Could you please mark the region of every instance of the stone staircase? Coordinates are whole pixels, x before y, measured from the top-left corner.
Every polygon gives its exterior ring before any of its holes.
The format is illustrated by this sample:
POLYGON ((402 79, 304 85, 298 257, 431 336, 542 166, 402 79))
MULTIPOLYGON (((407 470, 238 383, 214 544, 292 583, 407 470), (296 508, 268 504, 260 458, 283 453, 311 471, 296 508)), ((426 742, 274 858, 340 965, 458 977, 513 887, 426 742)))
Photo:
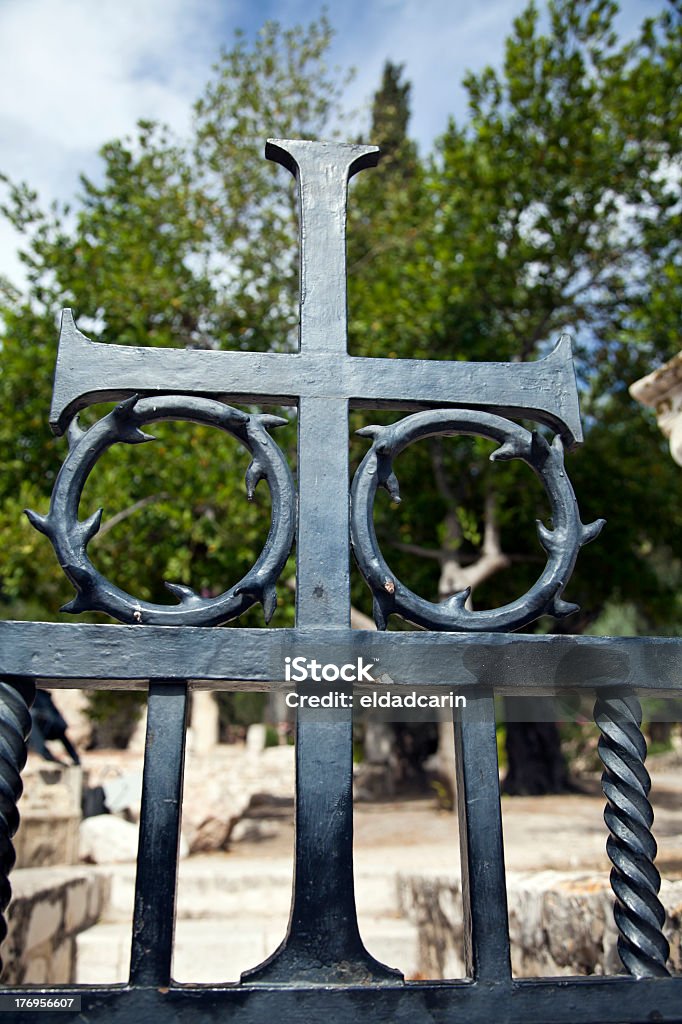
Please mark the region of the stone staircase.
MULTIPOLYGON (((291 858, 247 856, 217 853, 190 857, 180 863, 173 977, 178 982, 209 983, 238 981, 242 971, 258 964, 277 948, 286 931, 291 893, 291 858)), ((417 928, 398 913, 396 871, 386 870, 383 857, 376 862, 356 865, 356 892, 361 930, 366 947, 378 960, 401 969, 410 978, 417 971, 417 928)), ((77 982, 81 984, 114 983, 127 981, 130 953, 135 868, 132 863, 99 868, 111 879, 111 900, 98 924, 78 936, 77 982)))

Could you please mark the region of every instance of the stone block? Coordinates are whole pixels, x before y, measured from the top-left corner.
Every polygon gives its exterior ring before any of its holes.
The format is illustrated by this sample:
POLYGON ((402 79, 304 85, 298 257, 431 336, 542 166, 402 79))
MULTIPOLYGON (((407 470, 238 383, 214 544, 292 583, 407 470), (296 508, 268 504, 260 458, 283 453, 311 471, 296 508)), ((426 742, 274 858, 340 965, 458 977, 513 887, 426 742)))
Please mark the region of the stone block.
POLYGON ((100 864, 127 862, 136 861, 138 845, 138 827, 111 814, 103 814, 85 819, 80 826, 80 838, 79 851, 81 860, 89 863, 100 864))
POLYGON ((66 937, 53 952, 49 966, 49 974, 48 983, 53 984, 69 984, 75 982, 76 964, 76 940, 72 937, 66 937))
MULTIPOLYGON (((512 965, 513 974, 518 977, 542 977, 568 975, 609 975, 623 972, 617 952, 617 931, 613 917, 613 897, 607 874, 596 876, 583 873, 547 870, 534 872, 507 872, 507 889, 512 965)), ((419 972, 421 977, 438 979, 464 977, 461 881, 458 876, 430 875, 426 873, 398 876, 398 899, 402 913, 417 926, 419 941, 419 972)), ((670 966, 674 972, 681 972, 682 881, 663 880, 660 897, 667 914, 664 930, 670 944, 670 966)))
POLYGON ((51 899, 44 899, 36 902, 32 909, 28 926, 23 943, 24 949, 28 951, 46 942, 54 936, 63 923, 64 893, 57 891, 51 899))
POLYGON ((65 929, 67 933, 76 932, 85 922, 88 912, 88 884, 85 878, 77 881, 67 889, 66 896, 65 921, 65 929))
POLYGON ((48 765, 36 756, 32 755, 22 776, 24 789, 19 806, 20 816, 20 825, 14 840, 17 868, 44 867, 76 863, 78 856, 78 828, 80 821, 80 798, 82 787, 82 769, 77 766, 48 765))
POLYGON ((8 934, 1 950, 6 969, 2 980, 7 984, 65 984, 73 981, 75 970, 75 937, 79 932, 96 924, 108 898, 110 880, 107 874, 84 868, 63 867, 46 869, 20 869, 12 874, 13 897, 7 911, 8 934))

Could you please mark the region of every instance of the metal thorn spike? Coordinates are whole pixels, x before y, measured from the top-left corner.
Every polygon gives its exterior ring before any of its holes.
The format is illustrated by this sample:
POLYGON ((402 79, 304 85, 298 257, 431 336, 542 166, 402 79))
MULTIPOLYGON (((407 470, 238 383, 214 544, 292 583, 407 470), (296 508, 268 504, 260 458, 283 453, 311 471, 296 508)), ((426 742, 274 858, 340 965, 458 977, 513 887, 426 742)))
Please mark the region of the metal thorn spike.
POLYGON ((156 440, 155 436, 146 433, 131 423, 125 423, 120 430, 118 438, 120 442, 131 444, 140 444, 156 440))
POLYGON ((80 543, 85 547, 95 534, 99 531, 103 514, 103 508, 100 507, 97 511, 90 516, 87 520, 78 523, 77 530, 80 543))
POLYGON ((523 458, 526 453, 526 446, 520 441, 514 439, 506 441, 489 456, 490 462, 507 461, 516 458, 523 458))
POLYGON ((544 464, 552 449, 557 447, 554 443, 558 441, 558 449, 560 450, 562 464, 563 460, 564 449, 559 435, 555 436, 551 446, 541 434, 536 431, 532 431, 530 437, 530 452, 531 458, 535 460, 540 464, 544 464))
POLYGON ((268 431, 279 428, 288 424, 288 420, 285 418, 269 414, 262 414, 257 417, 258 422, 268 431))
POLYGON ((33 527, 40 532, 49 537, 52 537, 52 530, 49 515, 45 516, 39 514, 29 509, 24 509, 24 513, 33 527))
POLYGON ((66 434, 69 450, 75 447, 85 435, 86 431, 80 426, 78 416, 74 416, 67 427, 66 434))
POLYGON ((137 393, 119 403, 114 409, 112 413, 115 417, 122 419, 127 420, 131 417, 135 410, 136 404, 141 396, 137 393))
POLYGON ((399 483, 395 472, 391 471, 386 478, 382 481, 382 485, 389 494, 393 502, 399 504, 401 501, 399 483))
POLYGON ((581 545, 585 545, 595 539, 600 533, 603 528, 606 524, 606 519, 600 518, 591 523, 583 526, 582 529, 582 534, 581 545))
POLYGON ((560 453, 563 459, 565 452, 565 447, 560 435, 556 434, 552 441, 551 446, 555 451, 560 453))
POLYGON ((200 599, 193 589, 185 585, 164 581, 164 585, 167 590, 179 599, 180 604, 185 605, 199 601, 200 599))
POLYGON ((274 586, 265 587, 262 597, 262 605, 266 624, 269 624, 277 607, 277 594, 274 586))
POLYGON ((574 603, 565 601, 559 597, 555 597, 548 608, 548 614, 550 614, 557 618, 563 618, 580 610, 580 606, 574 603))
POLYGON ((444 603, 455 610, 459 612, 466 610, 466 603, 470 596, 473 589, 469 586, 463 590, 453 595, 444 603))
POLYGON ((551 553, 554 549, 556 545, 556 540, 554 531, 549 529, 541 520, 536 520, 536 527, 539 539, 542 546, 546 552, 551 553))
POLYGON ((248 466, 245 476, 247 499, 249 501, 253 501, 256 487, 261 480, 265 478, 266 474, 264 466, 258 460, 254 459, 248 466))
POLYGON ((385 428, 379 425, 368 425, 355 431, 358 436, 375 439, 381 436, 385 428))
POLYGON ((79 592, 72 600, 62 606, 59 610, 69 614, 79 614, 79 613, 92 610, 92 605, 89 599, 84 594, 79 592))

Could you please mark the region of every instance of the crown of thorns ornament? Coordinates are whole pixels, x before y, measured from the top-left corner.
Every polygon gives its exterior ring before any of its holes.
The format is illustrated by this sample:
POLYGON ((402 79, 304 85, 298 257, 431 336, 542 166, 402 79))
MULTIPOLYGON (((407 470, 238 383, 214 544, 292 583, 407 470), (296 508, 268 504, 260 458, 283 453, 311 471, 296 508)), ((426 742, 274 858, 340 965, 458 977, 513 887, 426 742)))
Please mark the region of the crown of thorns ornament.
POLYGON ((288 422, 274 415, 250 415, 215 400, 185 396, 164 396, 140 399, 134 394, 86 431, 81 430, 75 416, 68 429, 69 453, 57 477, 48 514, 43 516, 26 509, 31 524, 50 538, 62 569, 77 590, 77 596, 61 609, 68 612, 103 611, 128 624, 144 623, 158 625, 217 625, 243 613, 256 602, 261 602, 268 623, 277 605, 275 585, 290 551, 295 529, 295 493, 292 477, 282 452, 267 432, 288 422), (239 583, 214 598, 203 598, 187 586, 166 581, 165 586, 180 602, 174 607, 139 600, 112 584, 94 568, 87 554, 87 546, 100 527, 103 512, 101 508, 83 522, 78 519, 78 508, 84 484, 101 455, 114 443, 139 444, 155 440, 140 429, 141 425, 163 420, 184 420, 216 427, 238 439, 253 456, 245 477, 247 498, 252 501, 258 481, 266 479, 272 498, 271 525, 264 549, 254 566, 239 583))
POLYGON ((374 618, 378 629, 385 630, 389 614, 398 614, 408 621, 433 630, 472 631, 517 630, 544 614, 561 617, 578 610, 578 606, 564 601, 561 594, 573 570, 580 547, 596 537, 605 523, 602 518, 586 526, 581 522, 574 493, 565 471, 563 444, 558 436, 551 445, 540 435, 498 416, 480 412, 443 409, 414 414, 388 427, 368 426, 358 431, 359 435, 373 437, 373 444, 356 473, 351 491, 351 538, 357 562, 373 594, 374 618), (409 444, 431 436, 446 436, 455 434, 479 435, 498 442, 500 446, 490 456, 491 461, 520 459, 533 469, 542 482, 550 500, 553 528, 537 523, 539 539, 548 556, 545 569, 532 588, 516 601, 493 610, 473 611, 466 607, 470 587, 439 603, 428 602, 415 594, 393 575, 380 550, 373 524, 373 507, 378 486, 386 489, 394 501, 400 502, 399 486, 392 462, 409 444))

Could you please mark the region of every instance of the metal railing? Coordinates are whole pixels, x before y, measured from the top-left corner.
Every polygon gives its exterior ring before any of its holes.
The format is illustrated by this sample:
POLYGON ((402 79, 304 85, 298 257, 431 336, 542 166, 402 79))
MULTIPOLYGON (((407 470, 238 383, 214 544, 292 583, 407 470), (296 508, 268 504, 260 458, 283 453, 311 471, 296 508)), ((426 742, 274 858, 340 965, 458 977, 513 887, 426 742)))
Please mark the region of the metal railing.
MULTIPOLYGON (((97 344, 80 334, 68 310, 62 320, 51 420, 56 433, 67 433, 69 448, 46 515, 30 512, 31 523, 48 536, 77 594, 66 611, 105 611, 125 625, 0 622, 0 911, 7 908, 23 764, 35 684, 148 688, 148 714, 130 975, 127 985, 2 990, 0 998, 79 996, 83 1010, 60 1010, 59 1019, 201 1021, 389 1021, 609 1022, 682 1019, 682 980, 668 976, 651 813, 638 694, 679 695, 682 688, 682 648, 676 639, 549 636, 512 633, 545 613, 564 615, 574 609, 561 597, 581 546, 597 535, 602 523, 582 524, 563 462, 564 448, 582 439, 570 343, 564 338, 545 361, 507 364, 357 358, 347 353, 345 297, 345 220, 348 179, 379 159, 375 147, 281 140, 267 143, 266 155, 288 168, 298 180, 301 214, 301 345, 296 353, 184 351, 97 344), (467 979, 405 982, 400 972, 375 960, 362 945, 355 908, 352 844, 352 710, 340 708, 323 718, 308 709, 298 710, 296 738, 296 827, 294 884, 289 929, 279 948, 235 984, 203 986, 173 983, 171 969, 188 690, 197 683, 219 688, 281 680, 287 653, 312 658, 324 651, 344 661, 375 660, 395 688, 451 688, 467 696, 467 713, 456 718, 455 740, 467 979), (493 697, 557 693, 593 694, 604 769, 603 784, 622 977, 515 980, 511 972, 493 697), (144 426, 162 418, 208 423, 233 435, 251 453, 247 493, 264 478, 272 495, 271 527, 262 554, 242 581, 215 598, 200 597, 187 587, 173 586, 175 607, 139 601, 97 573, 86 546, 99 529, 101 512, 80 523, 78 502, 89 473, 110 444, 145 442, 144 426), (548 561, 536 584, 521 599, 491 611, 469 611, 465 592, 439 605, 423 600, 396 578, 384 560, 374 531, 372 511, 377 487, 399 493, 392 461, 403 448, 426 435, 473 433, 498 441, 494 459, 520 458, 541 478, 552 508, 552 529, 539 528, 548 561), (259 601, 268 621, 276 605, 275 586, 295 538, 297 557, 296 626, 291 629, 205 629, 238 616, 259 601), (412 414, 390 427, 364 428, 372 445, 347 492, 349 407, 403 409, 412 414), (281 418, 232 409, 225 401, 297 407, 299 480, 294 484, 284 456, 269 434, 281 418), (377 633, 350 629, 350 546, 373 595, 377 633), (78 428, 77 410, 104 399, 120 403, 86 432, 78 428), (509 419, 521 416, 547 424, 557 433, 552 445, 509 419), (383 633, 391 613, 424 628, 416 632, 383 633)), ((46 1009, 23 1009, 26 1020, 45 1020, 46 1009)))

